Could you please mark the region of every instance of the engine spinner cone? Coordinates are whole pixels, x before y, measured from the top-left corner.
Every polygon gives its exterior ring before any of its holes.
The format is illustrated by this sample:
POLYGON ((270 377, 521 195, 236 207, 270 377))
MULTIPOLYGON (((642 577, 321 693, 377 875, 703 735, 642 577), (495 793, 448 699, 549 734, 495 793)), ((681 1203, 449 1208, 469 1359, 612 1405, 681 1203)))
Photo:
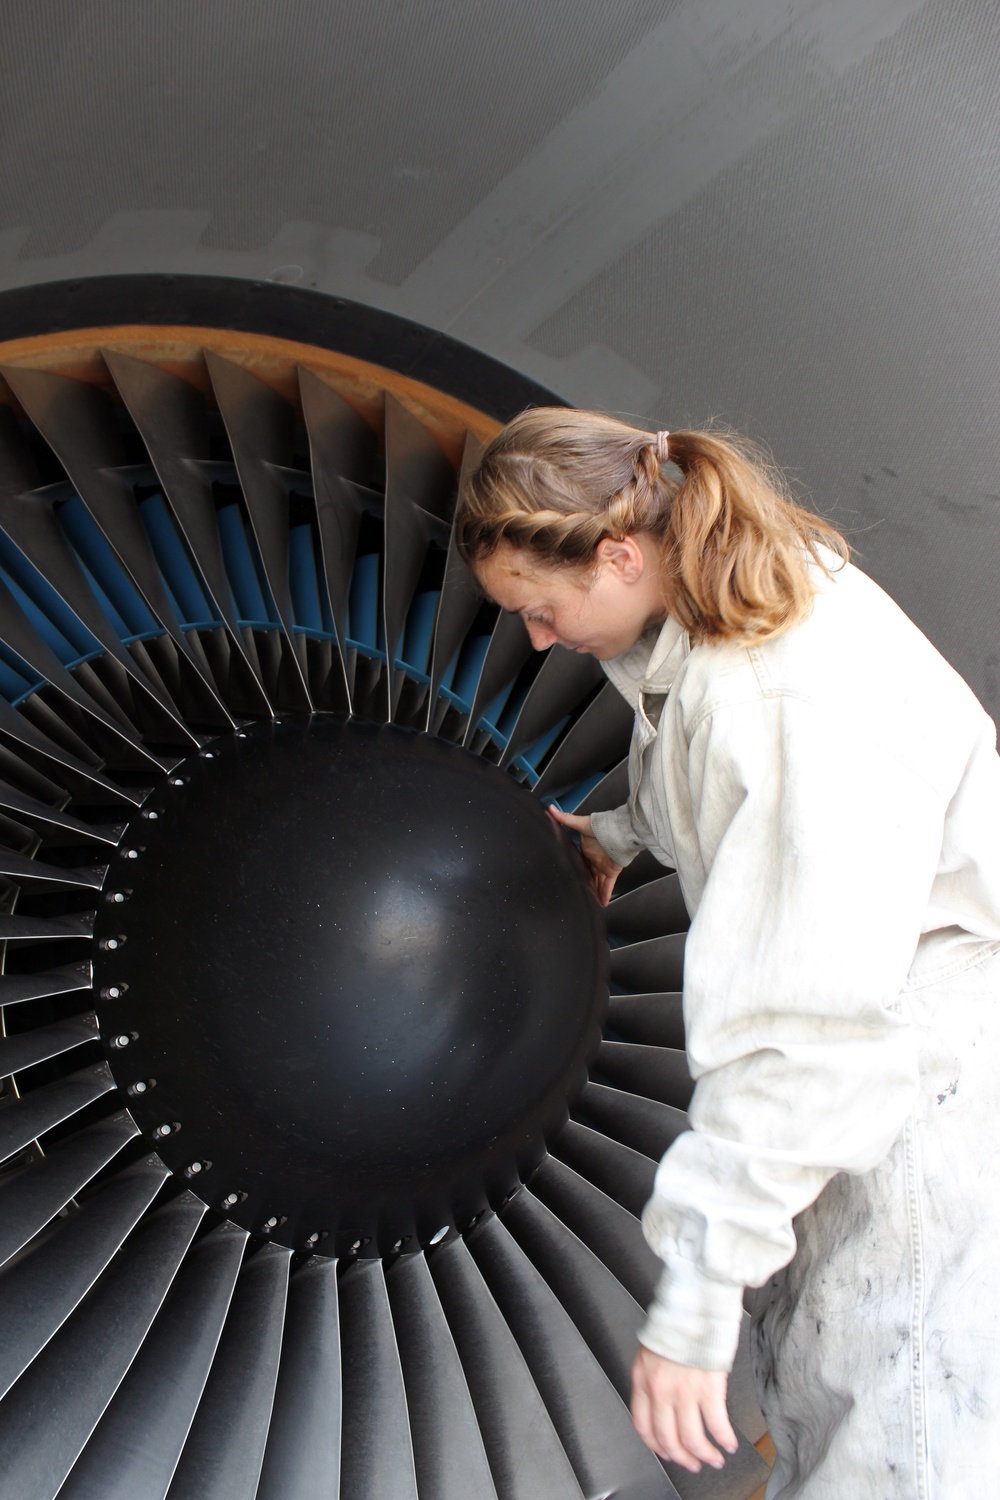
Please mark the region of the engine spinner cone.
POLYGON ((174 1171, 187 1172, 194 1191, 239 1223, 289 1246, 316 1245, 343 1253, 359 1241, 376 1255, 404 1241, 415 1249, 445 1223, 459 1225, 506 1197, 543 1156, 546 1136, 562 1123, 596 1050, 607 1001, 606 951, 598 911, 582 880, 576 856, 533 797, 498 769, 450 743, 393 726, 329 717, 269 723, 221 738, 177 766, 125 833, 119 885, 109 881, 97 928, 101 1022, 116 1080, 129 1090, 132 1113, 174 1171))

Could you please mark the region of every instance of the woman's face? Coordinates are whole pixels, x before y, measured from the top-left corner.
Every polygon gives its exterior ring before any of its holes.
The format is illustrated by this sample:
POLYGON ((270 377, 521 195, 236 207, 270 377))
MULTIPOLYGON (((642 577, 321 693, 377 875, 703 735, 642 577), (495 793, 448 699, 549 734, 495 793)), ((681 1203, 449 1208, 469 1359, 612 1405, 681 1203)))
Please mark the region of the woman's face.
POLYGON ((650 625, 663 621, 666 612, 658 576, 656 544, 649 538, 641 535, 617 541, 606 540, 599 545, 595 568, 583 570, 549 565, 535 558, 531 553, 505 544, 474 568, 483 590, 506 611, 522 615, 534 649, 543 650, 556 643, 606 661, 631 647, 650 625))

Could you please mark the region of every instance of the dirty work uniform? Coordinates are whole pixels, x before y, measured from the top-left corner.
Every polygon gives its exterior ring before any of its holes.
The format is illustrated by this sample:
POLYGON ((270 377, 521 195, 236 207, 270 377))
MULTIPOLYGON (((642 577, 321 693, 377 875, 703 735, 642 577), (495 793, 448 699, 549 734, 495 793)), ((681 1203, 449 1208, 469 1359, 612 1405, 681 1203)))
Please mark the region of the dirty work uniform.
POLYGON ((636 711, 628 804, 592 817, 596 839, 622 865, 644 847, 677 871, 692 921, 685 951, 684 1008, 689 1066, 696 1083, 687 1131, 666 1152, 642 1220, 646 1237, 666 1266, 640 1338, 652 1350, 691 1366, 728 1371, 736 1348, 744 1286, 759 1287, 753 1333, 757 1394, 779 1453, 767 1500, 964 1500, 991 1492, 1000 1466, 1000 1065, 1000 771, 993 724, 969 689, 895 604, 860 571, 848 565, 828 578, 817 568, 818 595, 808 620, 763 645, 697 644, 671 621, 604 667, 636 711))

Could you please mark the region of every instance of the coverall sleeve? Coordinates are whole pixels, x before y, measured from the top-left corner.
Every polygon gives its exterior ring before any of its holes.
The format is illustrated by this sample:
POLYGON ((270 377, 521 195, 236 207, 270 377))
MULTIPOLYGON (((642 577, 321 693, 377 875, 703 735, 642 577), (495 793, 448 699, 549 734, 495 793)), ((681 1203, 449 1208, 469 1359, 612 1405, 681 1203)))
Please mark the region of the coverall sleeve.
POLYGON ((591 828, 593 835, 614 861, 623 867, 629 864, 644 846, 632 822, 629 803, 611 810, 591 814, 591 828))
POLYGON ((835 1172, 866 1172, 887 1154, 913 1105, 917 1084, 916 1042, 898 999, 919 938, 940 852, 946 800, 890 749, 866 741, 855 725, 845 732, 829 712, 804 699, 775 695, 715 710, 692 733, 687 773, 695 837, 705 879, 685 952, 684 1006, 689 1063, 696 1085, 690 1109, 691 1130, 677 1138, 661 1163, 643 1219, 644 1235, 666 1265, 639 1340, 657 1353, 697 1368, 730 1369, 738 1341, 743 1287, 760 1285, 795 1254, 793 1216, 812 1203, 835 1172))

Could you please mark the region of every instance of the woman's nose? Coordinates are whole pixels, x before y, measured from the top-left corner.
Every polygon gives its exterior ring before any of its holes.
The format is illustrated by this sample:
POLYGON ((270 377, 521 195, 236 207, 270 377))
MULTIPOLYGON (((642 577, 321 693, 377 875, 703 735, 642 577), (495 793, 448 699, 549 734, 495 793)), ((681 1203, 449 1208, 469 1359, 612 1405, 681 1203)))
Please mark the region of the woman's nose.
POLYGON ((539 651, 544 650, 558 641, 558 635, 548 626, 535 621, 525 621, 531 643, 534 650, 539 651))

